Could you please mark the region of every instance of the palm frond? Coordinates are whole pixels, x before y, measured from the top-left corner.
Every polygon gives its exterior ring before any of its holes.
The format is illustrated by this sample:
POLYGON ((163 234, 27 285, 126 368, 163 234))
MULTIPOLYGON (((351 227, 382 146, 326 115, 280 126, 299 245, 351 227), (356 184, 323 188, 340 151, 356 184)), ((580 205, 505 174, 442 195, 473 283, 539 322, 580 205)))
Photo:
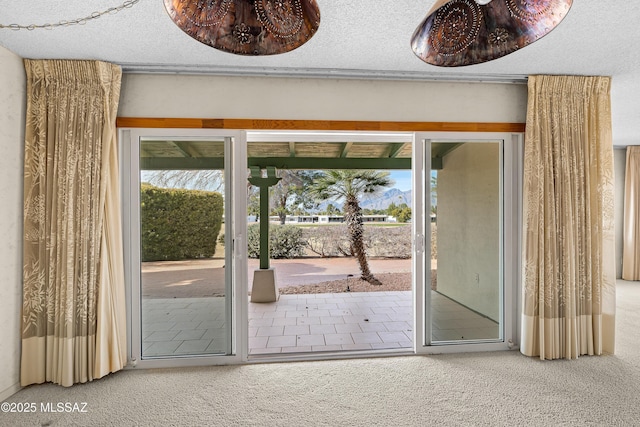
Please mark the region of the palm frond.
POLYGON ((322 175, 316 178, 308 190, 313 195, 319 199, 324 200, 346 198, 350 196, 354 196, 358 198, 364 194, 371 194, 393 185, 389 172, 385 171, 367 170, 324 170, 322 175))

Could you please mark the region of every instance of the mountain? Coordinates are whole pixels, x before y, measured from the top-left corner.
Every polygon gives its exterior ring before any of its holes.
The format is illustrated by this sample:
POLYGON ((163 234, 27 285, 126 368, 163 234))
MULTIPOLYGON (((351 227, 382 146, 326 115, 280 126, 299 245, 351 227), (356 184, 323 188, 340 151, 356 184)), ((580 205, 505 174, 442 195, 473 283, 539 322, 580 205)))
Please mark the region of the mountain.
POLYGON ((372 209, 383 210, 387 209, 389 205, 393 203, 397 205, 404 203, 411 207, 412 199, 412 190, 403 191, 396 188, 392 188, 382 193, 371 196, 368 195, 363 198, 360 204, 362 209, 372 209))
MULTIPOLYGON (((405 203, 409 206, 411 206, 412 198, 412 194, 411 190, 403 191, 396 188, 392 188, 384 192, 373 195, 367 195, 361 200, 360 205, 361 209, 384 210, 392 203, 398 205, 405 203)), ((311 211, 313 212, 318 212, 325 211, 328 205, 332 204, 339 209, 342 210, 343 204, 342 202, 338 202, 331 200, 320 202, 317 208, 311 211)))

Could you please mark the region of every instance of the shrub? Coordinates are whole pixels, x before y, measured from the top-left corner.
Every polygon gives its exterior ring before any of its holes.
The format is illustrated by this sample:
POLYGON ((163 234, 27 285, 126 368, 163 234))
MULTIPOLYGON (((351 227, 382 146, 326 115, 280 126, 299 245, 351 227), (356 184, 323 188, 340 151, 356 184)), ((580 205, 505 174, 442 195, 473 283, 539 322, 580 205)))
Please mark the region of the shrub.
MULTIPOLYGON (((385 227, 369 225, 365 225, 364 242, 368 256, 393 258, 411 258, 411 225, 405 225, 394 227, 385 227)), ((343 225, 329 225, 305 229, 304 236, 309 250, 322 257, 345 256, 353 256, 347 226, 343 225)))
MULTIPOLYGON (((304 255, 305 242, 301 228, 293 225, 280 225, 270 224, 269 229, 269 247, 270 245, 269 255, 271 259, 287 259, 299 257, 304 255)), ((260 250, 260 235, 259 224, 252 224, 247 227, 247 249, 249 258, 259 258, 260 250)))
POLYGON ((304 229, 304 240, 306 241, 307 247, 310 251, 322 257, 353 256, 351 246, 348 234, 347 225, 330 225, 304 229))
POLYGON ((431 225, 431 258, 433 259, 437 259, 437 226, 434 222, 431 225))
POLYGON ((223 199, 219 193, 205 191, 158 188, 144 183, 141 187, 141 231, 142 261, 175 260, 206 258, 214 255, 216 247, 216 240, 221 228, 223 209, 223 199))
MULTIPOLYGON (((283 258, 293 258, 303 256, 306 248, 309 252, 324 257, 353 256, 347 226, 343 224, 329 225, 322 225, 315 227, 300 227, 293 225, 280 225, 270 224, 270 258, 274 259, 283 258)), ((402 225, 395 227, 388 227, 365 225, 364 244, 369 257, 397 258, 406 259, 411 257, 412 242, 411 225, 402 225)), ((259 224, 251 224, 247 230, 248 252, 249 258, 259 258, 259 224)))
POLYGON ((375 226, 365 227, 365 239, 367 255, 374 257, 397 258, 407 259, 411 258, 412 242, 411 225, 404 225, 395 227, 377 227, 375 226))

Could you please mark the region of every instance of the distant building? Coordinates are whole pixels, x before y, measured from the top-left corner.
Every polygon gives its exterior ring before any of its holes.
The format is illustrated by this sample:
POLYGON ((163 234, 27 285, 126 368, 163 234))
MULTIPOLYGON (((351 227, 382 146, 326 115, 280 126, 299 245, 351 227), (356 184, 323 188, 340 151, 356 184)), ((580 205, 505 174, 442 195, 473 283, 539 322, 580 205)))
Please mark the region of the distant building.
MULTIPOLYGON (((311 224, 316 223, 320 224, 339 223, 344 223, 344 215, 288 215, 285 220, 285 224, 311 224)), ((381 214, 382 215, 363 215, 363 223, 394 223, 398 221, 395 217, 381 214)), ((278 216, 270 216, 270 222, 279 222, 280 220, 278 216)))

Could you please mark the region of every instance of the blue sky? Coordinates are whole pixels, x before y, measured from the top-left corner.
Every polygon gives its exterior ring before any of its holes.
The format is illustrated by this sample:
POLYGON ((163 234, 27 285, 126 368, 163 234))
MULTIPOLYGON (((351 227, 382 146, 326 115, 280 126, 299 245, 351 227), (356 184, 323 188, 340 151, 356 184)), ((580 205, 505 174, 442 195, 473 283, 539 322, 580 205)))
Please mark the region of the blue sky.
POLYGON ((395 185, 393 187, 403 191, 411 190, 412 186, 411 170, 395 170, 390 172, 390 177, 395 181, 395 185))
MULTIPOLYGON (((390 177, 395 181, 395 185, 393 187, 403 191, 411 190, 412 186, 412 178, 410 170, 394 170, 390 172, 390 177)), ((431 176, 436 176, 436 171, 431 171, 431 176)))

